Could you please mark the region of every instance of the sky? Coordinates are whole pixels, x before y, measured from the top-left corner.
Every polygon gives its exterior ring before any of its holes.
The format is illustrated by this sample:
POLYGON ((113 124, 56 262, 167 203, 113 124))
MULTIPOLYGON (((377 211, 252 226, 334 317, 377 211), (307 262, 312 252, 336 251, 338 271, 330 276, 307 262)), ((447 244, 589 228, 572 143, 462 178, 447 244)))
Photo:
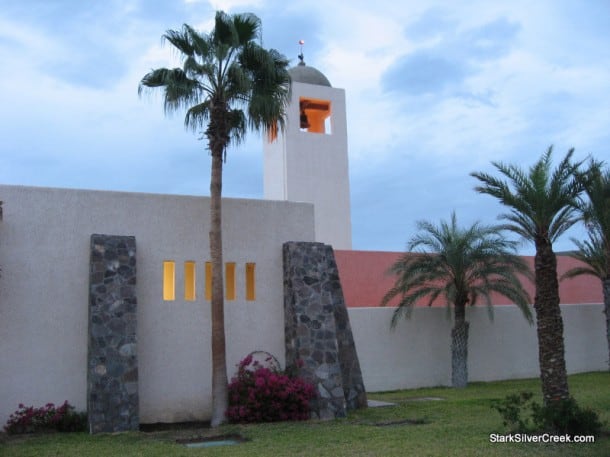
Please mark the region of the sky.
MULTIPOLYGON (((183 126, 183 115, 164 116, 161 96, 138 97, 138 81, 153 68, 180 66, 180 59, 160 38, 167 29, 179 29, 184 22, 203 32, 210 31, 217 9, 230 13, 253 12, 263 21, 262 46, 279 50, 296 66, 300 39, 304 40, 305 62, 326 74, 332 85, 346 90, 352 216, 353 248, 361 250, 401 251, 417 232, 416 221, 427 220, 436 223, 456 212, 459 224, 495 224, 504 209, 494 198, 475 193, 476 179, 468 174, 475 171, 494 172, 492 160, 529 167, 551 146, 557 161, 573 146, 576 159, 594 158, 610 161, 610 0, 447 1, 417 0, 335 1, 189 0, 0 0, 0 183, 20 185, 209 196, 210 158, 204 141, 183 126)), ((251 132, 243 144, 229 149, 223 180, 223 196, 258 199, 263 197, 262 136, 251 132)), ((554 244, 556 251, 574 249, 570 237, 584 237, 583 228, 574 228, 554 244)), ((525 243, 518 248, 522 254, 533 254, 534 247, 525 243)))

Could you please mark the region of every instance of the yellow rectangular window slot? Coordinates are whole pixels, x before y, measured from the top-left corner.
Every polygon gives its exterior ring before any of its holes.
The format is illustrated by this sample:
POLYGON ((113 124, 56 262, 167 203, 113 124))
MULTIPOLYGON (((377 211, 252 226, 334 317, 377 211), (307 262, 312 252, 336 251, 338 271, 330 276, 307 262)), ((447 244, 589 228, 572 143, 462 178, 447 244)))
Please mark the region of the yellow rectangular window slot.
POLYGON ((163 261, 163 301, 171 301, 175 300, 175 261, 163 261))
POLYGON ((256 298, 255 275, 255 263, 246 263, 246 300, 250 301, 254 301, 256 298))
POLYGON ((212 263, 210 262, 205 262, 205 299, 210 302, 212 295, 212 263))
POLYGON ((235 270, 236 264, 233 262, 227 262, 225 265, 225 274, 226 292, 225 292, 227 300, 236 300, 236 283, 235 270))
POLYGON ((196 265, 194 261, 184 261, 184 299, 187 301, 196 301, 196 265))

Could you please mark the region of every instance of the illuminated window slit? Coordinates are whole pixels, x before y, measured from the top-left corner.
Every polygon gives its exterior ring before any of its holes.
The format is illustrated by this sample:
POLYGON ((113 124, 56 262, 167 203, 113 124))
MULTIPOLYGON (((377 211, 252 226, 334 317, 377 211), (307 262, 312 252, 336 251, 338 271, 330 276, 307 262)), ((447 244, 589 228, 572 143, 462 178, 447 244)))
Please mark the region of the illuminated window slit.
POLYGON ((210 301, 212 296, 212 263, 210 262, 205 262, 205 292, 204 290, 205 300, 206 300, 210 301))
POLYGON ((171 301, 175 300, 175 261, 163 261, 163 300, 167 301, 171 301))
POLYGON ((225 292, 227 300, 236 300, 236 283, 235 270, 236 264, 233 262, 227 262, 225 265, 225 280, 226 292, 225 292))
POLYGON ((187 301, 196 301, 196 265, 194 261, 186 261, 184 264, 184 299, 187 301))
POLYGON ((254 301, 256 298, 255 275, 255 263, 246 263, 246 269, 245 273, 246 277, 246 300, 250 301, 254 301))

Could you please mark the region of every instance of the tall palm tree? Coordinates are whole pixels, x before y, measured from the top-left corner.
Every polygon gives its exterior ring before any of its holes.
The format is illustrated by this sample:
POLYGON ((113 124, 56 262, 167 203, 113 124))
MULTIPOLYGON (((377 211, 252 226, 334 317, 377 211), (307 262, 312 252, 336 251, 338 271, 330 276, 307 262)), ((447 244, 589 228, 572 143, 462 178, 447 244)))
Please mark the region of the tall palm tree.
POLYGON ((491 162, 508 181, 483 173, 470 173, 482 183, 474 189, 478 192, 493 196, 510 209, 509 213, 503 214, 499 217, 509 222, 504 226, 525 239, 534 243, 536 251, 535 258, 535 294, 534 306, 536 313, 540 371, 543 396, 545 404, 570 398, 565 361, 563 330, 557 274, 557 261, 552 245, 554 241, 574 224, 578 219, 575 206, 583 187, 575 177, 581 163, 572 163, 573 150, 571 148, 555 169, 551 171, 552 159, 552 148, 550 147, 535 164, 525 171, 518 166, 495 162, 491 162))
POLYGON ((163 68, 152 70, 143 77, 139 86, 139 92, 163 88, 165 113, 186 109, 185 127, 204 133, 212 160, 210 188, 210 223, 209 242, 212 265, 212 382, 213 402, 212 427, 224 423, 227 406, 227 382, 224 325, 223 269, 221 223, 222 168, 228 145, 240 143, 249 127, 273 135, 279 129, 284 129, 285 111, 289 98, 290 78, 287 70, 288 62, 285 57, 273 49, 267 50, 257 43, 261 33, 261 22, 254 14, 229 15, 217 11, 213 30, 208 34, 198 32, 185 23, 181 30, 168 30, 162 37, 180 53, 183 63, 182 68, 163 68))
POLYGON ((589 239, 584 241, 572 240, 580 250, 569 255, 583 262, 585 266, 573 268, 561 277, 573 277, 584 274, 596 276, 601 280, 604 298, 604 312, 606 316, 606 333, 609 357, 608 363, 610 368, 610 168, 606 167, 600 162, 591 159, 588 169, 583 173, 579 173, 578 177, 581 181, 587 198, 583 200, 579 206, 581 214, 589 233, 589 239))
POLYGON ((402 315, 409 317, 414 306, 420 299, 427 298, 429 307, 440 296, 454 308, 454 326, 452 330, 452 387, 463 387, 467 386, 467 350, 469 325, 465 316, 466 304, 474 305, 480 297, 491 307, 491 293, 498 293, 510 299, 519 306, 525 317, 532 323, 531 311, 528 306, 530 300, 516 273, 531 276, 529 269, 521 257, 515 256, 516 244, 501 236, 498 227, 475 224, 466 228, 460 228, 457 223, 456 214, 452 213, 450 222, 441 221, 439 226, 423 220, 416 224, 420 232, 409 241, 406 253, 397 260, 389 270, 390 274, 396 275, 396 282, 382 299, 382 307, 397 296, 400 300, 392 318, 392 328, 402 315))

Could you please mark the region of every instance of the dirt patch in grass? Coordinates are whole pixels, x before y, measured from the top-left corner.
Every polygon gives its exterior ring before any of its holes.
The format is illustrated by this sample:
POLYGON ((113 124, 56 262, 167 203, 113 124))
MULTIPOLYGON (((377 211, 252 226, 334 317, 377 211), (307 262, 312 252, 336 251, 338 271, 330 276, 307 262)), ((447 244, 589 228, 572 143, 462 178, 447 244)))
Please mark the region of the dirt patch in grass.
POLYGON ((184 430, 203 429, 210 429, 210 422, 200 421, 191 421, 189 422, 163 423, 140 424, 139 430, 143 432, 148 433, 168 431, 184 430))
POLYGON ((241 443, 249 441, 250 440, 238 434, 222 434, 224 435, 206 436, 195 436, 188 438, 182 438, 176 439, 176 443, 185 445, 195 443, 205 443, 225 441, 231 441, 241 443))
POLYGON ((410 402, 429 401, 444 401, 445 399, 441 397, 423 396, 425 397, 413 397, 407 398, 402 401, 406 402, 410 402))
POLYGON ((424 425, 430 422, 423 419, 401 419, 403 420, 384 421, 376 422, 370 425, 382 427, 386 426, 407 425, 424 425))

